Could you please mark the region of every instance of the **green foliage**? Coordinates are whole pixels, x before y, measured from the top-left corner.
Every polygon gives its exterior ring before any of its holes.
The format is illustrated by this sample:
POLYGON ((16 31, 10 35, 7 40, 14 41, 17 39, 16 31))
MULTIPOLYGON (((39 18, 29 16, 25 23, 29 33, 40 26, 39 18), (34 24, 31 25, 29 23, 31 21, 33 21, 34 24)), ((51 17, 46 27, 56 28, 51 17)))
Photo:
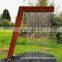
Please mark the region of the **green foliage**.
POLYGON ((26 39, 25 37, 19 37, 16 43, 18 45, 26 45, 27 44, 26 39), (20 40, 21 40, 21 41, 20 42, 20 40))
POLYGON ((9 21, 7 19, 2 21, 3 27, 8 27, 9 25, 9 21))
POLYGON ((46 6, 47 4, 47 0, 39 0, 39 5, 42 6, 46 6))
POLYGON ((20 29, 19 32, 19 36, 25 37, 25 32, 24 34, 23 29, 20 29))
POLYGON ((6 10, 4 10, 2 15, 0 15, 0 27, 13 27, 14 25, 14 23, 10 22, 11 20, 11 18, 8 10, 4 9, 6 10))
POLYGON ((62 26, 62 22, 60 18, 57 16, 53 14, 51 14, 51 18, 52 26, 54 26, 58 27, 62 26))
POLYGON ((57 44, 62 44, 62 33, 60 32, 50 32, 50 38, 56 40, 57 44))
POLYGON ((2 13, 0 16, 0 19, 2 19, 2 13))
POLYGON ((2 17, 2 19, 6 19, 11 20, 11 18, 8 10, 5 9, 3 12, 2 17))
POLYGON ((56 41, 56 32, 50 32, 50 37, 51 39, 55 39, 56 41))
POLYGON ((12 22, 11 22, 7 19, 2 19, 4 20, 0 21, 0 27, 14 27, 15 24, 12 22))
MULTIPOLYGON (((57 16, 53 14, 51 14, 51 19, 50 19, 52 23, 52 27, 54 28, 54 27, 58 28, 56 27, 61 27, 62 25, 62 20, 57 16)), ((51 38, 52 36, 55 40, 56 38, 57 43, 62 43, 62 33, 61 32, 57 32, 56 34, 56 32, 52 32, 51 34, 50 32, 51 38)))
MULTIPOLYGON (((57 44, 56 41, 57 40, 47 39, 44 38, 43 40, 42 38, 38 39, 34 39, 28 38, 28 39, 21 37, 17 40, 17 42, 15 48, 14 55, 15 55, 25 52, 43 52, 43 48, 44 49, 46 48, 50 50, 48 52, 53 55, 54 55, 57 60, 57 62, 62 62, 62 44, 57 44), (24 43, 25 41, 25 45, 24 43), (17 43, 18 43, 18 44, 17 45, 17 43)), ((2 38, 5 42, 7 48, 9 48, 10 43, 12 34, 11 31, 12 30, 3 29, 5 30, 0 30, 0 48, 2 47, 1 43, 2 44, 1 42, 2 38)), ((0 59, 3 59, 5 55, 4 54, 0 54, 0 59)))
POLYGON ((0 20, 0 27, 4 26, 3 25, 3 22, 2 24, 0 20))
POLYGON ((58 32, 57 31, 56 36, 57 43, 61 43, 62 45, 62 33, 58 32))
POLYGON ((16 25, 12 22, 9 22, 9 27, 14 27, 16 25))

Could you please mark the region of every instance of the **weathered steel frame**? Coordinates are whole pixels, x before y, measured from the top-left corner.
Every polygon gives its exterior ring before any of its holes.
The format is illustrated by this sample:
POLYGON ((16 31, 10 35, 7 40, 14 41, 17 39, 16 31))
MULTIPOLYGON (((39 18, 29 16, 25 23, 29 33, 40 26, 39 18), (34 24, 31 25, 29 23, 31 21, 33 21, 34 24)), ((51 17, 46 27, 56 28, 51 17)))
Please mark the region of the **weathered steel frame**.
POLYGON ((12 37, 9 49, 7 57, 7 60, 11 58, 14 52, 16 41, 19 34, 19 27, 20 27, 23 15, 24 12, 53 12, 54 11, 54 7, 52 6, 53 7, 47 6, 35 6, 31 7, 27 6, 23 6, 19 7, 18 15, 17 16, 15 25, 12 37))

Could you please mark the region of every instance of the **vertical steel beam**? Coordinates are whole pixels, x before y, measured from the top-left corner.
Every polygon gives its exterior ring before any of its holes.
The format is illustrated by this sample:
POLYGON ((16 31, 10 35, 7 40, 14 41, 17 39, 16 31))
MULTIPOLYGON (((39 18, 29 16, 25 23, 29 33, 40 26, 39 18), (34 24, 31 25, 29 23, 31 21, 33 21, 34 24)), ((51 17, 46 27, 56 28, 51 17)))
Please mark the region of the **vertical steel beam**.
POLYGON ((15 27, 13 33, 13 35, 11 41, 9 50, 8 54, 7 59, 10 59, 12 56, 14 52, 15 46, 16 41, 19 34, 19 27, 20 27, 23 15, 23 12, 19 11, 18 10, 18 14, 16 20, 15 27))

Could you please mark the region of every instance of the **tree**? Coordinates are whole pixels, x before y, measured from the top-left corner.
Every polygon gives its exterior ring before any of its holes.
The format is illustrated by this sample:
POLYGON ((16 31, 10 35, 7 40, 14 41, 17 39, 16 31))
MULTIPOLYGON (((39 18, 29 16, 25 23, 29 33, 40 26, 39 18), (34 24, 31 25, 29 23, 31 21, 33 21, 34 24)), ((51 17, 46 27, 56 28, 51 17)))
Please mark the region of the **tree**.
POLYGON ((11 18, 8 10, 5 9, 3 12, 2 17, 2 19, 6 19, 11 20, 11 18))
POLYGON ((58 44, 61 43, 62 43, 62 32, 58 31, 60 32, 56 32, 57 28, 57 27, 61 27, 62 25, 62 21, 60 17, 55 15, 56 14, 51 14, 51 18, 50 19, 52 23, 52 27, 54 28, 54 32, 50 32, 50 38, 52 38, 56 40, 58 44))
POLYGON ((39 1, 39 5, 42 6, 46 6, 47 4, 47 0, 37 0, 39 1))
POLYGON ((0 21, 2 18, 2 13, 0 16, 0 21))
POLYGON ((56 35, 56 39, 58 44, 62 44, 62 32, 57 32, 56 35))
POLYGON ((52 23, 52 27, 53 26, 59 27, 62 26, 62 22, 60 18, 54 14, 52 12, 50 19, 52 23))

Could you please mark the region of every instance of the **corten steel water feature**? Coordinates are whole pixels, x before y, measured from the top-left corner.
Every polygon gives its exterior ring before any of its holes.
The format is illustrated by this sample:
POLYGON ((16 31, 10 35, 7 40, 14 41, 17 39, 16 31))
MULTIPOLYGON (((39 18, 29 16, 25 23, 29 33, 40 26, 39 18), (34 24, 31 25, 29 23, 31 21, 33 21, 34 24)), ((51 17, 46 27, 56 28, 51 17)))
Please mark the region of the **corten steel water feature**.
POLYGON ((24 12, 54 12, 54 7, 52 6, 30 6, 32 7, 27 6, 23 6, 21 7, 20 5, 19 9, 18 14, 17 16, 15 25, 12 37, 9 49, 7 57, 7 60, 11 58, 13 55, 14 51, 17 38, 19 34, 19 27, 20 27, 23 15, 24 12))

